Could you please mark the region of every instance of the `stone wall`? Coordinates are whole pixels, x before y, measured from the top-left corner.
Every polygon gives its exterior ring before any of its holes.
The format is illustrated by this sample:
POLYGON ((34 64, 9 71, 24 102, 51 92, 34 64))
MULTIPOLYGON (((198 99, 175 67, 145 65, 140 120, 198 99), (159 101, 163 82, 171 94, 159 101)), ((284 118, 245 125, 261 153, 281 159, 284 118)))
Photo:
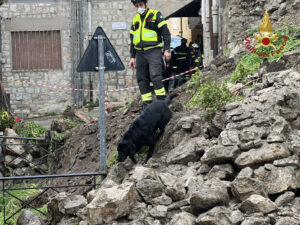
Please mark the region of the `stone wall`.
MULTIPOLYGON (((64 24, 61 26, 52 26, 56 29, 60 29, 61 33, 62 61, 62 70, 32 71, 12 71, 11 40, 11 31, 32 31, 30 24, 23 21, 24 20, 38 21, 44 18, 49 19, 49 21, 53 20, 53 24, 56 24, 56 18, 66 19, 70 17, 70 10, 68 10, 69 3, 65 2, 62 2, 58 4, 37 4, 33 3, 29 4, 3 4, 0 8, 0 15, 2 18, 2 57, 6 60, 2 67, 3 76, 14 79, 17 79, 40 84, 58 85, 59 86, 70 87, 71 83, 70 68, 71 68, 70 55, 70 38, 69 23, 64 24), (12 25, 16 21, 16 26, 12 25)), ((4 80, 5 91, 10 94, 12 112, 23 118, 30 116, 35 116, 49 112, 61 112, 72 100, 70 92, 60 91, 55 89, 43 88, 18 82, 8 82, 4 80)), ((45 24, 47 30, 51 30, 51 23, 45 24)), ((38 30, 45 30, 42 26, 38 30)))
POLYGON ((240 48, 244 48, 243 44, 243 40, 247 34, 249 29, 257 27, 261 24, 265 9, 267 10, 272 24, 273 30, 285 26, 281 23, 286 22, 292 25, 300 25, 300 17, 298 16, 300 12, 300 2, 297 0, 265 0, 261 1, 233 0, 226 0, 226 6, 223 12, 222 35, 221 45, 224 50, 228 48, 232 48, 238 43, 240 48))

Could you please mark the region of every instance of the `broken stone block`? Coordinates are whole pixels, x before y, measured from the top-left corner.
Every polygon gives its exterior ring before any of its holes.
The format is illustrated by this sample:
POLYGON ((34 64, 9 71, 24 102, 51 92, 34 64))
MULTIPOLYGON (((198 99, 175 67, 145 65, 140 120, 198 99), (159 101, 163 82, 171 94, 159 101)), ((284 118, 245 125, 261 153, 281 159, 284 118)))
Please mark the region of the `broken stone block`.
POLYGON ((208 178, 210 179, 214 178, 225 179, 230 178, 234 176, 234 171, 233 167, 229 164, 225 164, 223 165, 216 165, 211 169, 207 175, 208 178))
POLYGON ((291 217, 282 217, 278 219, 275 225, 299 225, 299 220, 295 218, 291 217))
POLYGON ((68 199, 63 202, 63 206, 62 207, 65 212, 63 213, 65 214, 72 215, 76 215, 77 211, 82 208, 86 206, 88 202, 87 202, 86 198, 80 195, 74 195, 76 196, 72 196, 68 199))
POLYGON ((175 214, 172 219, 169 223, 169 225, 195 225, 196 217, 193 215, 189 213, 185 212, 180 212, 182 213, 175 214))
POLYGON ((270 225, 270 223, 269 218, 260 217, 256 217, 252 216, 247 218, 240 224, 243 225, 270 225))
POLYGON ((163 205, 160 205, 153 207, 149 212, 152 217, 157 218, 162 218, 166 217, 167 213, 167 207, 163 205))
POLYGON ((239 136, 239 132, 240 131, 232 129, 234 130, 225 130, 220 133, 220 136, 221 144, 225 146, 234 146, 239 144, 240 143, 239 136))
POLYGON ((37 215, 32 212, 28 210, 24 210, 18 218, 17 223, 19 225, 41 225, 43 224, 42 219, 37 216, 37 215))
POLYGON ((249 167, 246 167, 241 170, 236 178, 240 178, 245 177, 251 178, 253 174, 253 170, 249 167))
POLYGON ((26 166, 27 165, 25 160, 19 157, 15 157, 10 155, 6 155, 4 159, 6 164, 10 167, 15 168, 22 168, 26 166))
POLYGON ((189 162, 195 162, 199 160, 200 158, 196 153, 195 142, 187 142, 183 141, 176 147, 168 153, 167 160, 166 160, 168 164, 186 164, 189 162))
POLYGON ((204 187, 200 189, 200 190, 196 192, 191 194, 190 201, 191 209, 194 214, 198 214, 204 212, 209 209, 220 204, 224 205, 228 203, 229 199, 229 195, 228 194, 227 189, 221 186, 217 186, 213 187, 209 187, 211 188, 204 187))
POLYGON ((240 151, 238 147, 236 146, 226 146, 218 145, 207 149, 203 156, 201 158, 201 162, 206 163, 213 163, 230 161, 234 161, 240 153, 240 151))
POLYGON ((278 197, 275 201, 275 204, 279 207, 287 205, 288 203, 292 201, 295 197, 295 193, 290 191, 286 192, 278 197))
MULTIPOLYGON (((16 156, 21 155, 25 153, 23 142, 22 140, 16 139, 5 139, 5 144, 4 153, 5 155, 9 155, 16 156)), ((6 136, 19 137, 13 129, 6 128, 5 131, 5 136, 6 136)))
POLYGON ((276 204, 269 199, 264 197, 263 196, 254 194, 255 195, 252 195, 248 198, 242 202, 241 206, 238 208, 242 211, 246 213, 250 213, 261 212, 265 214, 273 211, 277 209, 277 208, 276 204))
POLYGON ((172 197, 171 198, 174 202, 179 201, 184 199, 186 194, 186 191, 182 183, 177 182, 176 184, 171 186, 167 186, 166 190, 165 188, 165 192, 168 196, 172 197))
POLYGON ((164 191, 164 186, 158 181, 156 180, 145 179, 138 181, 136 184, 136 189, 138 192, 148 204, 151 204, 152 199, 161 196, 164 191))
POLYGON ((241 201, 245 200, 253 194, 258 194, 267 197, 267 193, 265 184, 261 181, 253 178, 247 177, 237 177, 231 184, 231 190, 235 198, 236 198, 241 201))
POLYGON ((284 167, 277 167, 273 166, 272 165, 271 170, 267 170, 263 167, 257 168, 254 172, 254 178, 261 181, 262 182, 266 185, 266 191, 270 194, 274 194, 281 193, 288 190, 292 190, 300 187, 299 176, 299 171, 297 175, 297 167, 290 167, 292 166, 284 167))
POLYGON ((294 155, 292 156, 290 156, 290 157, 277 160, 276 159, 273 163, 273 165, 279 167, 294 166, 296 167, 300 165, 300 163, 299 158, 294 155))
POLYGON ((261 147, 261 148, 257 149, 253 149, 249 151, 245 152, 243 152, 236 158, 235 163, 238 167, 242 168, 248 166, 254 165, 255 164, 273 161, 277 159, 285 158, 289 156, 290 154, 288 150, 283 147, 285 146, 278 144, 266 144, 261 147))
POLYGON ((135 187, 134 183, 125 182, 126 183, 110 188, 104 189, 93 199, 91 203, 86 206, 87 210, 87 214, 88 220, 91 224, 98 224, 109 223, 114 220, 120 217, 127 215, 131 210, 136 203, 135 191, 135 187))
POLYGON ((168 196, 164 194, 163 195, 156 198, 152 199, 152 204, 157 205, 164 205, 168 206, 168 205, 172 204, 173 201, 171 200, 173 199, 168 196))
POLYGON ((231 222, 230 215, 230 209, 227 208, 222 206, 217 206, 212 209, 200 215, 196 220, 197 224, 200 225, 208 225, 206 224, 213 225, 232 225, 233 223, 231 222))

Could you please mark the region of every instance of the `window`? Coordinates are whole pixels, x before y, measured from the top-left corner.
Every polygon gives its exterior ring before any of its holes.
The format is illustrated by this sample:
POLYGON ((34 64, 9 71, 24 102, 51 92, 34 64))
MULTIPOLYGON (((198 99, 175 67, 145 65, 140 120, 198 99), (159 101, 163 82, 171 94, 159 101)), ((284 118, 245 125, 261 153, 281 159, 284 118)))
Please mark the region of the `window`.
POLYGON ((61 52, 61 38, 60 31, 23 31, 19 32, 11 32, 12 59, 12 70, 27 70, 50 69, 62 69, 61 52))

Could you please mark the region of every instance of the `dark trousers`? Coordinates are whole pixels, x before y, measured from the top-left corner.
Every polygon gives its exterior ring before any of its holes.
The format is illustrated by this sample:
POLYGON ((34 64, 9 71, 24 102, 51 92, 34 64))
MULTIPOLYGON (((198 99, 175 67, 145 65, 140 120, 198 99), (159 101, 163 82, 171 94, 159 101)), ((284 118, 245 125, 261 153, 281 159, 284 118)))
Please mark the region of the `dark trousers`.
MULTIPOLYGON (((163 79, 167 79, 167 78, 171 77, 171 65, 169 64, 168 63, 166 67, 163 67, 163 79)), ((166 91, 168 94, 169 84, 169 80, 165 80, 163 83, 166 91)))
MULTIPOLYGON (((189 64, 183 63, 178 63, 177 68, 177 74, 179 74, 183 72, 185 72, 189 70, 188 65, 189 64)), ((183 85, 187 80, 186 78, 186 74, 179 76, 178 81, 177 85, 176 83, 175 85, 176 87, 179 86, 183 85)))
POLYGON ((151 92, 150 82, 152 82, 154 87, 154 91, 157 97, 157 99, 164 99, 166 94, 164 88, 164 86, 162 80, 162 57, 161 48, 154 48, 144 51, 137 51, 136 58, 137 80, 140 91, 141 92, 143 101, 148 101, 153 99, 151 97, 151 99, 147 97, 146 98, 144 97, 150 94, 151 92))

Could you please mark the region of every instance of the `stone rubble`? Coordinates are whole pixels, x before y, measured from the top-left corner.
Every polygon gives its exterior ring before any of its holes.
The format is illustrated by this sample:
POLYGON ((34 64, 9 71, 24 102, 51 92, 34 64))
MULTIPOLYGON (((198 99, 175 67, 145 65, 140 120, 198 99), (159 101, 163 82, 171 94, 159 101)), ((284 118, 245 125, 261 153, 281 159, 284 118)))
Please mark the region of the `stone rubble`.
MULTIPOLYGON (((224 115, 227 119, 219 135, 217 140, 210 139, 200 133, 194 137, 186 137, 171 149, 167 147, 159 149, 159 154, 155 154, 146 165, 133 165, 130 160, 118 164, 113 167, 99 189, 89 192, 86 198, 82 196, 70 196, 61 193, 49 202, 49 213, 58 224, 72 224, 76 218, 80 225, 126 225, 178 225, 273 225, 300 224, 300 200, 299 137, 300 123, 294 123, 300 117, 300 74, 292 69, 264 74, 262 85, 252 87, 252 95, 246 96, 240 103, 229 103, 224 108, 224 115), (287 116, 286 112, 293 111, 293 116, 287 116)), ((182 132, 190 134, 191 130, 198 119, 196 115, 188 118, 183 117, 173 124, 178 125, 167 128, 172 130, 170 138, 182 132)))

